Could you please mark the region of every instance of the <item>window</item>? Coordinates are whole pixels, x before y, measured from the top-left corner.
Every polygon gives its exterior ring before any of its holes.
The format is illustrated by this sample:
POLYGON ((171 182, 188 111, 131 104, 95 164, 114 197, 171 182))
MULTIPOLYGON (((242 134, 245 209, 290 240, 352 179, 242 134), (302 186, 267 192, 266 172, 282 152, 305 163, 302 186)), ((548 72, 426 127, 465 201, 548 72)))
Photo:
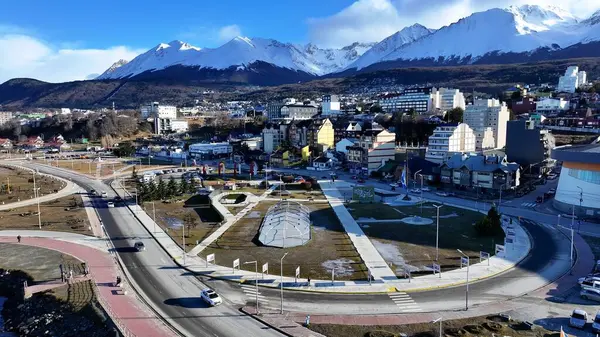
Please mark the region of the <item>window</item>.
POLYGON ((600 185, 600 172, 591 171, 585 170, 573 169, 569 169, 569 175, 579 180, 581 180, 589 183, 596 184, 600 185))

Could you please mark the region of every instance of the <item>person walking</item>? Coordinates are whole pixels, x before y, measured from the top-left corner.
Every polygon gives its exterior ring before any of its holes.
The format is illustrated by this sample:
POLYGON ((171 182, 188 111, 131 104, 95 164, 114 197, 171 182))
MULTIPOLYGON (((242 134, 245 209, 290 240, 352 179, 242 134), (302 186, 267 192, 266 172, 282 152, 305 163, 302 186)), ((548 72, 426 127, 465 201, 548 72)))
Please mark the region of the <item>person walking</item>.
POLYGON ((17 239, 18 243, 22 242, 21 241, 21 236, 19 235, 18 234, 17 239))

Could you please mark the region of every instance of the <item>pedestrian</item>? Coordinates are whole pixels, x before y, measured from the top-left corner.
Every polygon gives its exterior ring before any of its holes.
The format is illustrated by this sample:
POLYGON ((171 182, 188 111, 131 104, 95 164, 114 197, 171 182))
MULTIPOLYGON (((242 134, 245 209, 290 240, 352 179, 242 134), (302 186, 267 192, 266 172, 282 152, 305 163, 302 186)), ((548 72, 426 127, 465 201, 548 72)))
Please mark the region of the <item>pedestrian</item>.
POLYGON ((69 271, 69 281, 72 282, 73 280, 73 271, 71 268, 69 271))
POLYGON ((19 234, 17 237, 18 243, 22 242, 21 241, 21 237, 19 234))
POLYGON ((307 280, 308 282, 308 286, 312 285, 311 284, 311 279, 309 276, 307 280))

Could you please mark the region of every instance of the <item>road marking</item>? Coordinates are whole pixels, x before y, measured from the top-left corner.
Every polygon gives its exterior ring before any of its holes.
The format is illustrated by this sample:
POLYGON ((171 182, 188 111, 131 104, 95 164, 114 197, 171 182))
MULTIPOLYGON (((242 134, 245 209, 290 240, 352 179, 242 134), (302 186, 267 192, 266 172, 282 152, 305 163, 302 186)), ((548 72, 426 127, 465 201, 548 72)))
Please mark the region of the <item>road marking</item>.
POLYGON ((269 299, 265 296, 261 294, 260 289, 259 289, 257 293, 257 290, 255 286, 247 285, 241 285, 241 288, 248 300, 255 301, 258 297, 258 302, 261 303, 268 303, 269 299))
POLYGON ((397 292, 395 293, 388 293, 388 295, 397 307, 398 306, 401 312, 418 312, 423 311, 419 307, 417 303, 413 300, 409 294, 402 292, 397 292))
POLYGON ((534 202, 524 202, 526 203, 522 203, 521 206, 525 207, 532 208, 536 206, 536 203, 534 202))

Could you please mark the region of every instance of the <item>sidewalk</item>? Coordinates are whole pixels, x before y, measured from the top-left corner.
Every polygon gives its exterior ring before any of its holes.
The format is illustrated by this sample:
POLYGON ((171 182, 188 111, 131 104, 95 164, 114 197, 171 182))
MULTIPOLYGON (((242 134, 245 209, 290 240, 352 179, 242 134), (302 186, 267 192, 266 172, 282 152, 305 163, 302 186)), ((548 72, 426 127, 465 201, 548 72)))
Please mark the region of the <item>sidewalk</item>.
MULTIPOLYGON (((466 267, 439 274, 433 274, 415 277, 411 279, 397 279, 394 275, 394 280, 374 280, 370 285, 367 280, 361 281, 349 281, 311 280, 310 285, 306 278, 283 277, 283 287, 290 290, 339 293, 380 293, 401 291, 406 292, 442 288, 466 283, 466 267)), ((254 284, 257 276, 254 272, 236 269, 221 264, 230 263, 234 261, 220 261, 219 256, 215 256, 215 260, 222 265, 207 264, 206 260, 198 256, 189 253, 185 255, 185 262, 182 248, 159 226, 155 224, 153 220, 140 206, 129 204, 127 206, 137 219, 174 260, 191 272, 229 281, 254 284)), ((471 281, 487 278, 512 268, 520 261, 527 256, 531 246, 528 235, 517 223, 511 229, 515 234, 514 243, 510 243, 505 246, 505 252, 482 262, 470 265, 469 276, 471 281)), ((281 279, 279 275, 266 274, 258 282, 261 286, 277 288, 281 287, 281 279)), ((113 190, 125 200, 124 191, 113 182, 113 190)), ((239 260, 243 259, 242 253, 239 260)))
MULTIPOLYGON (((62 189, 55 193, 40 196, 37 198, 33 198, 16 202, 12 202, 7 204, 0 205, 0 211, 5 210, 27 206, 37 204, 39 198, 39 203, 43 203, 49 201, 67 196, 77 192, 79 187, 71 181, 59 177, 41 173, 36 174, 46 176, 62 181, 66 185, 62 189)), ((2 165, 11 166, 19 169, 33 172, 32 169, 15 164, 9 164, 4 162, 0 164, 2 165)))
MULTIPOLYGON (((84 235, 71 234, 64 237, 64 233, 54 232, 50 233, 41 231, 21 231, 22 240, 20 244, 55 250, 73 256, 86 263, 89 267, 90 272, 89 276, 94 282, 97 288, 98 300, 125 336, 174 336, 176 335, 164 326, 161 320, 131 293, 124 294, 123 288, 113 286, 119 271, 112 256, 107 251, 106 241, 92 238, 90 239, 80 238, 84 235), (96 249, 80 244, 79 241, 92 242, 97 246, 104 246, 102 253, 98 247, 96 249), (72 243, 69 238, 76 238, 72 243)), ((13 235, 9 235, 8 231, 0 231, 0 242, 17 244, 13 235)))

